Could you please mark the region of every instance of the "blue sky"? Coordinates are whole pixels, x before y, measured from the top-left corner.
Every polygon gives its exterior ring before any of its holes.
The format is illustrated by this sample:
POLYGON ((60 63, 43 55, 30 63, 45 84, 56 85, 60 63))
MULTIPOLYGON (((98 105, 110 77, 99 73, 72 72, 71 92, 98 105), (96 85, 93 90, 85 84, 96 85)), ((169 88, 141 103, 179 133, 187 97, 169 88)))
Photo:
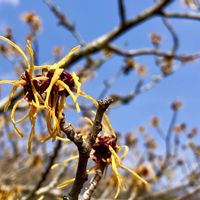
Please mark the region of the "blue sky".
MULTIPOLYGON (((149 124, 149 120, 151 116, 156 115, 161 117, 161 122, 166 130, 171 117, 170 105, 173 100, 181 100, 183 103, 183 108, 180 113, 179 118, 179 122, 186 121, 190 128, 195 127, 200 128, 200 92, 199 61, 187 64, 179 72, 167 78, 151 90, 139 96, 131 103, 123 107, 113 108, 110 117, 114 127, 118 130, 124 132, 132 130, 133 131, 141 124, 149 124)), ((68 31, 62 28, 57 26, 57 20, 41 0, 34 1, 32 0, 0 0, 0 33, 3 33, 3 29, 8 26, 11 26, 17 42, 23 45, 25 44, 24 37, 28 31, 27 25, 20 21, 20 13, 27 11, 34 11, 42 18, 44 30, 39 34, 40 63, 51 61, 52 55, 51 56, 52 47, 57 46, 63 46, 66 52, 77 43, 68 31)), ((62 11, 66 12, 70 22, 74 22, 77 28, 86 42, 88 42, 112 30, 119 23, 117 8, 117 0, 84 0, 70 0, 66 1, 60 0, 53 1, 62 11)), ((135 49, 148 47, 152 47, 149 38, 149 33, 156 32, 162 34, 163 38, 162 49, 166 50, 170 48, 172 44, 170 35, 166 29, 158 18, 154 18, 128 32, 122 37, 113 42, 122 48, 128 41, 127 49, 135 49)), ((170 20, 179 36, 180 40, 180 47, 178 52, 191 53, 200 51, 200 29, 199 22, 195 22, 184 20, 170 20)), ((122 58, 116 56, 104 65, 102 67, 94 80, 89 81, 84 87, 85 91, 95 97, 98 93, 97 92, 103 88, 102 80, 108 79, 123 65, 122 58)), ((127 94, 132 88, 136 82, 137 77, 132 72, 129 76, 121 77, 114 87, 111 89, 110 93, 114 93, 127 94)), ((126 0, 127 12, 128 18, 136 15, 145 8, 151 5, 153 1, 126 0)), ((12 65, 7 61, 1 57, 0 78, 11 77, 15 75, 12 72, 12 65)), ((148 56, 135 59, 140 63, 148 66, 150 75, 158 73, 153 58, 148 56)), ((188 11, 185 7, 179 3, 175 3, 168 8, 168 10, 188 11)), ((81 63, 77 63, 75 67, 81 65, 81 63)))

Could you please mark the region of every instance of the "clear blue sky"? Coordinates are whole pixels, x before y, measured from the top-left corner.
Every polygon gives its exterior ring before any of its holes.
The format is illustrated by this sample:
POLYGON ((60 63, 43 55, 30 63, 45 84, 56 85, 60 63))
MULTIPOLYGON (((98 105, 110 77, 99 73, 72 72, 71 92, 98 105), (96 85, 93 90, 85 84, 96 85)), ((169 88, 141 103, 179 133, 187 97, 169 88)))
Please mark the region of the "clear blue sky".
MULTIPOLYGON (((179 115, 179 122, 186 121, 189 127, 196 127, 200 128, 200 83, 199 62, 186 64, 185 67, 159 84, 154 88, 148 92, 139 96, 129 105, 119 108, 113 109, 110 116, 113 126, 118 130, 125 132, 130 130, 134 131, 139 124, 148 124, 150 117, 156 115, 161 116, 161 122, 166 129, 171 116, 171 111, 169 108, 171 102, 178 99, 182 101, 184 106, 179 115)), ((28 31, 27 25, 20 21, 20 14, 26 11, 34 11, 42 18, 43 26, 43 31, 39 34, 40 63, 51 61, 52 56, 51 52, 53 46, 63 46, 66 52, 77 43, 68 31, 62 28, 57 26, 57 20, 41 0, 0 0, 0 33, 3 33, 4 28, 11 25, 13 32, 18 43, 25 44, 24 37, 28 31)), ((71 23, 75 21, 77 29, 81 34, 85 41, 88 42, 112 30, 114 26, 118 25, 119 19, 118 20, 117 1, 115 0, 55 0, 53 1, 64 13, 65 11, 71 23)), ((149 34, 153 32, 157 32, 163 35, 163 42, 162 49, 168 49, 172 46, 171 36, 158 18, 154 18, 130 31, 115 41, 116 44, 122 47, 128 41, 127 49, 135 49, 148 47, 152 47, 149 38, 149 34)), ((200 50, 200 22, 195 22, 184 20, 171 20, 174 27, 180 38, 180 47, 178 52, 192 53, 200 50)), ((83 88, 94 97, 103 86, 101 81, 106 79, 113 75, 122 65, 122 58, 116 56, 104 65, 97 75, 95 80, 89 82, 83 88)), ((120 78, 116 85, 111 89, 111 93, 119 92, 121 94, 125 94, 132 89, 137 80, 135 75, 132 72, 129 76, 120 78)), ((153 1, 126 0, 127 12, 129 18, 135 15, 147 7, 151 5, 153 1)), ((13 77, 12 72, 12 66, 1 57, 0 77, 1 79, 13 77)), ((158 73, 152 57, 141 57, 136 59, 139 63, 144 64, 149 68, 150 75, 158 73)), ((168 10, 186 11, 185 7, 179 3, 174 3, 168 10)), ((76 66, 81 65, 79 62, 76 66)))

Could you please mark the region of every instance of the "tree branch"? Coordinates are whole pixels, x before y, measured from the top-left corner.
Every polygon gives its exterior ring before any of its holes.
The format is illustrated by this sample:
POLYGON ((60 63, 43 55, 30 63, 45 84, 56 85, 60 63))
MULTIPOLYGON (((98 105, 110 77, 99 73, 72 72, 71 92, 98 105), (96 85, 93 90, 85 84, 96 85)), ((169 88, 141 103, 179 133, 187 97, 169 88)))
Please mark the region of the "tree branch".
POLYGON ((85 56, 89 55, 90 54, 95 53, 104 48, 112 41, 116 39, 131 28, 136 26, 144 22, 160 12, 163 9, 173 1, 174 0, 163 0, 161 1, 160 1, 150 8, 146 10, 137 16, 126 22, 127 23, 123 26, 119 26, 115 28, 110 32, 100 37, 89 43, 83 47, 78 51, 74 53, 72 57, 62 66, 66 68, 66 69, 69 68, 70 65, 73 64, 78 61, 85 56))
POLYGON ((132 57, 140 56, 151 55, 161 56, 162 57, 173 58, 182 62, 187 62, 192 61, 196 59, 200 58, 200 52, 198 52, 194 54, 191 55, 181 54, 180 55, 174 54, 171 52, 162 51, 157 49, 144 49, 132 50, 126 51, 117 47, 113 45, 109 45, 107 48, 111 51, 112 51, 116 54, 121 56, 132 57))
POLYGON ((53 164, 55 160, 58 156, 60 150, 62 146, 62 142, 59 140, 58 140, 54 148, 53 153, 50 157, 49 163, 46 167, 44 171, 41 176, 41 177, 39 181, 34 188, 27 197, 26 197, 22 200, 27 200, 32 199, 32 196, 33 198, 37 190, 39 190, 44 182, 45 182, 50 172, 51 168, 51 167, 53 164))
POLYGON ((200 16, 199 14, 187 13, 176 13, 166 12, 162 12, 160 13, 159 14, 159 15, 169 18, 182 19, 195 20, 199 21, 200 20, 200 16))
POLYGON ((94 122, 90 132, 86 140, 84 142, 82 136, 82 135, 76 133, 72 126, 70 124, 66 124, 66 123, 63 116, 63 118, 60 125, 61 126, 61 130, 65 133, 68 138, 75 143, 78 149, 79 153, 78 167, 77 168, 75 180, 71 189, 70 193, 64 196, 63 199, 68 200, 77 200, 83 186, 83 185, 88 178, 87 171, 87 165, 91 150, 96 140, 96 138, 98 134, 101 130, 102 128, 101 124, 102 118, 105 112, 109 106, 112 102, 112 99, 108 98, 109 99, 99 100, 98 102, 98 106, 94 122))
POLYGON ((118 0, 119 14, 121 22, 121 26, 123 26, 126 22, 126 12, 124 2, 124 0, 118 0))
POLYGON ((75 26, 68 21, 66 17, 56 6, 52 4, 50 0, 43 0, 44 2, 54 14, 58 19, 60 25, 61 25, 71 32, 71 33, 78 42, 79 43, 82 45, 85 45, 85 43, 80 34, 76 31, 75 26))

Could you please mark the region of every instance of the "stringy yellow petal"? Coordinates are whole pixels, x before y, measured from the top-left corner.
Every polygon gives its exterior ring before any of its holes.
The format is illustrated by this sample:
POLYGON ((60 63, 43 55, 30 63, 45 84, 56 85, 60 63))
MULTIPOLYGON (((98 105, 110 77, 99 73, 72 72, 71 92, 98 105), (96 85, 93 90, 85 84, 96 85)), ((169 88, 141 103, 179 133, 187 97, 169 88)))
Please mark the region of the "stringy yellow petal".
POLYGON ((77 46, 73 48, 72 48, 66 56, 57 63, 54 64, 49 67, 52 69, 56 69, 62 67, 69 59, 80 47, 81 46, 77 46))
POLYGON ((91 125, 92 127, 93 123, 92 120, 90 118, 86 117, 82 117, 83 120, 89 123, 89 125, 91 125))
POLYGON ((30 115, 29 116, 31 124, 31 131, 29 135, 28 144, 28 152, 30 155, 31 151, 31 145, 33 138, 35 134, 35 124, 37 112, 37 109, 34 107, 32 107, 30 111, 30 115))
POLYGON ((41 140, 41 143, 44 143, 50 139, 51 139, 51 136, 47 136, 41 140))
POLYGON ((24 99, 22 98, 16 102, 13 107, 11 113, 11 121, 14 127, 14 128, 20 137, 24 137, 24 136, 19 130, 16 124, 14 116, 15 114, 15 112, 18 106, 24 99))
POLYGON ((53 106, 51 110, 49 111, 50 113, 50 115, 52 119, 52 124, 53 134, 53 138, 52 136, 53 141, 55 141, 57 133, 58 132, 60 131, 60 125, 58 120, 56 116, 56 109, 58 98, 57 94, 56 96, 55 94, 53 101, 53 106))
POLYGON ((27 42, 27 47, 30 57, 30 64, 28 69, 30 70, 30 73, 31 75, 34 69, 34 52, 30 41, 28 39, 27 42))
POLYGON ((67 180, 57 186, 58 189, 60 189, 67 186, 72 183, 74 182, 75 178, 73 178, 68 180, 67 180))
POLYGON ((87 99, 91 101, 97 108, 98 106, 98 102, 93 98, 85 93, 86 92, 80 91, 80 96, 82 96, 87 99))
POLYGON ((60 102, 59 100, 58 113, 58 121, 60 125, 60 122, 63 117, 63 112, 65 105, 65 101, 66 97, 65 92, 62 96, 60 102))
POLYGON ((14 86, 11 92, 10 92, 8 101, 5 106, 4 108, 4 112, 6 112, 8 109, 11 103, 12 97, 13 99, 14 94, 17 89, 17 88, 18 87, 14 86))
POLYGON ((109 129, 116 138, 116 134, 111 124, 107 115, 105 113, 103 117, 103 118, 105 121, 105 122, 109 129))
POLYGON ((0 39, 6 42, 16 49, 22 56, 24 59, 27 66, 29 65, 28 59, 24 52, 23 51, 20 47, 10 40, 0 35, 0 39))
POLYGON ((79 78, 73 71, 72 75, 74 82, 77 87, 76 98, 77 99, 80 93, 81 89, 81 83, 79 82, 79 78))
POLYGON ((135 172, 127 167, 120 165, 119 167, 129 172, 136 178, 143 182, 144 184, 148 185, 148 182, 141 177, 135 172))
POLYGON ((57 139, 65 142, 70 142, 70 140, 66 138, 63 138, 59 136, 56 136, 57 139))
POLYGON ((111 163, 112 169, 116 177, 117 181, 117 190, 114 198, 116 199, 118 197, 122 183, 122 178, 117 168, 117 167, 114 156, 112 154, 111 159, 111 163))
POLYGON ((124 145, 122 146, 120 146, 120 148, 124 148, 124 151, 121 157, 119 158, 122 160, 125 158, 129 150, 128 146, 124 145))
POLYGON ((20 123, 29 117, 29 113, 28 113, 16 121, 17 124, 20 123))
POLYGON ((117 162, 117 164, 118 166, 121 162, 121 160, 116 153, 114 149, 110 146, 109 145, 109 149, 112 155, 115 159, 117 162))
POLYGON ((49 69, 50 67, 50 65, 43 65, 39 66, 35 65, 34 68, 34 70, 49 69))
POLYGON ((44 195, 40 196, 37 200, 43 200, 44 199, 44 195))
MULTIPOLYGON (((111 131, 114 136, 116 136, 116 134, 113 128, 112 127, 112 126, 107 115, 105 113, 103 117, 103 118, 110 131, 111 131)), ((86 92, 80 91, 80 96, 84 96, 83 97, 88 99, 89 100, 97 107, 98 107, 98 102, 93 98, 85 93, 86 92)))
POLYGON ((80 108, 76 98, 70 89, 68 85, 67 85, 62 81, 58 80, 57 83, 57 84, 63 88, 68 92, 72 99, 72 100, 74 103, 76 107, 77 112, 80 112, 80 108))
POLYGON ((45 90, 46 96, 45 104, 48 108, 49 98, 50 94, 53 86, 58 80, 60 76, 63 71, 63 69, 59 69, 55 70, 55 71, 52 78, 48 88, 45 90))
POLYGON ((53 165, 52 165, 51 169, 54 169, 69 162, 78 158, 80 156, 78 155, 74 156, 73 156, 61 162, 57 163, 53 165))
POLYGON ((16 85, 14 84, 18 81, 14 80, 2 80, 1 79, 0 84, 9 84, 16 85))
POLYGON ((96 169, 98 168, 96 164, 95 166, 92 167, 87 170, 87 173, 91 174, 95 173, 96 169))

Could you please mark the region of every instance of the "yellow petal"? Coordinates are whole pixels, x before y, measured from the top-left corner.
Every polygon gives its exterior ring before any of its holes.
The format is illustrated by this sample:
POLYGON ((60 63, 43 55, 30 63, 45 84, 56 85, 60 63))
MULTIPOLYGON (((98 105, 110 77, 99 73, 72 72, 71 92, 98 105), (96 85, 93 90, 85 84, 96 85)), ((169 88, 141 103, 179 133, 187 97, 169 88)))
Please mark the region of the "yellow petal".
POLYGON ((58 80, 60 76, 63 71, 63 69, 59 69, 55 70, 55 71, 52 78, 48 88, 45 90, 46 95, 45 104, 48 108, 49 97, 53 86, 58 80))
MULTIPOLYGON (((112 126, 107 115, 105 113, 103 117, 103 118, 110 131, 111 131, 114 136, 116 136, 116 134, 113 128, 112 127, 112 126)), ((92 102, 97 108, 98 106, 98 102, 92 97, 86 94, 85 92, 81 91, 80 90, 80 95, 84 97, 85 98, 86 98, 92 102)))
POLYGON ((52 65, 43 65, 39 66, 35 65, 34 68, 34 70, 49 69, 50 69, 50 66, 52 65))
POLYGON ((116 199, 118 197, 122 183, 122 178, 117 168, 117 165, 116 165, 114 156, 112 154, 111 159, 111 161, 112 169, 116 177, 117 181, 117 190, 114 198, 116 199))
POLYGON ((90 118, 86 117, 82 117, 82 119, 89 123, 89 125, 91 125, 92 127, 93 123, 92 120, 90 118))
POLYGON ((129 172, 135 177, 144 183, 144 184, 149 185, 148 182, 141 177, 135 172, 127 167, 120 165, 119 167, 129 172))
POLYGON ((77 46, 73 48, 72 48, 66 56, 57 63, 54 64, 49 67, 52 69, 56 69, 62 67, 69 59, 80 47, 81 46, 77 46))
POLYGON ((6 42, 16 49, 22 56, 24 59, 27 66, 29 65, 28 59, 23 50, 16 44, 10 40, 0 35, 0 39, 6 42))
POLYGON ((30 111, 30 115, 29 116, 31 124, 31 131, 29 135, 28 144, 28 152, 30 155, 31 151, 31 145, 33 138, 35 134, 35 124, 37 112, 37 108, 33 107, 32 107, 30 111))
POLYGON ((22 98, 16 102, 13 107, 11 113, 11 121, 14 127, 14 128, 20 137, 24 137, 24 136, 19 130, 17 126, 14 118, 15 112, 18 106, 24 99, 22 98))
POLYGON ((5 106, 4 108, 4 112, 6 112, 8 109, 11 103, 12 97, 13 99, 14 94, 17 89, 17 88, 18 87, 14 86, 11 92, 10 92, 8 101, 5 106))
POLYGON ((109 149, 112 155, 115 159, 117 162, 117 164, 118 166, 121 162, 121 160, 116 153, 114 149, 110 146, 109 145, 109 149))
POLYGON ((47 136, 41 140, 41 143, 44 143, 50 139, 51 139, 51 136, 47 136))
POLYGON ((9 84, 16 85, 14 84, 18 81, 14 80, 2 80, 1 79, 0 84, 9 84))
POLYGON ((124 145, 119 147, 121 148, 119 149, 124 148, 124 151, 121 157, 120 158, 122 161, 124 159, 127 154, 129 150, 128 146, 124 145))
POLYGON ((29 117, 29 113, 28 113, 16 121, 16 123, 20 123, 25 120, 25 119, 29 117))
POLYGON ((63 117, 63 111, 64 113, 63 109, 64 111, 66 97, 65 92, 62 96, 60 102, 59 100, 58 113, 58 120, 60 125, 60 122, 63 117))
POLYGON ((59 136, 56 136, 57 139, 65 142, 69 142, 71 141, 67 138, 63 138, 59 136))
POLYGON ((81 83, 79 82, 79 78, 73 71, 72 75, 74 82, 77 88, 76 97, 75 95, 76 99, 77 99, 80 93, 81 89, 81 83))
POLYGON ((93 98, 85 93, 86 92, 80 91, 80 95, 84 97, 85 98, 86 98, 92 102, 97 108, 98 106, 98 102, 93 98))
POLYGON ((58 79, 57 84, 63 88, 68 92, 74 103, 76 107, 77 112, 80 112, 80 107, 79 106, 76 98, 70 89, 68 85, 66 85, 63 81, 59 80, 58 79))
POLYGON ((67 180, 57 186, 58 189, 60 189, 67 186, 72 183, 74 182, 75 178, 73 178, 68 180, 67 180))
POLYGON ((30 64, 29 67, 30 73, 31 75, 34 69, 34 52, 30 41, 28 39, 27 41, 27 47, 30 57, 30 64))
POLYGON ((78 158, 80 156, 78 155, 74 156, 73 156, 61 162, 57 163, 53 165, 52 165, 51 169, 54 169, 69 162, 78 158))
POLYGON ((44 199, 44 195, 40 196, 37 200, 43 200, 44 199))

